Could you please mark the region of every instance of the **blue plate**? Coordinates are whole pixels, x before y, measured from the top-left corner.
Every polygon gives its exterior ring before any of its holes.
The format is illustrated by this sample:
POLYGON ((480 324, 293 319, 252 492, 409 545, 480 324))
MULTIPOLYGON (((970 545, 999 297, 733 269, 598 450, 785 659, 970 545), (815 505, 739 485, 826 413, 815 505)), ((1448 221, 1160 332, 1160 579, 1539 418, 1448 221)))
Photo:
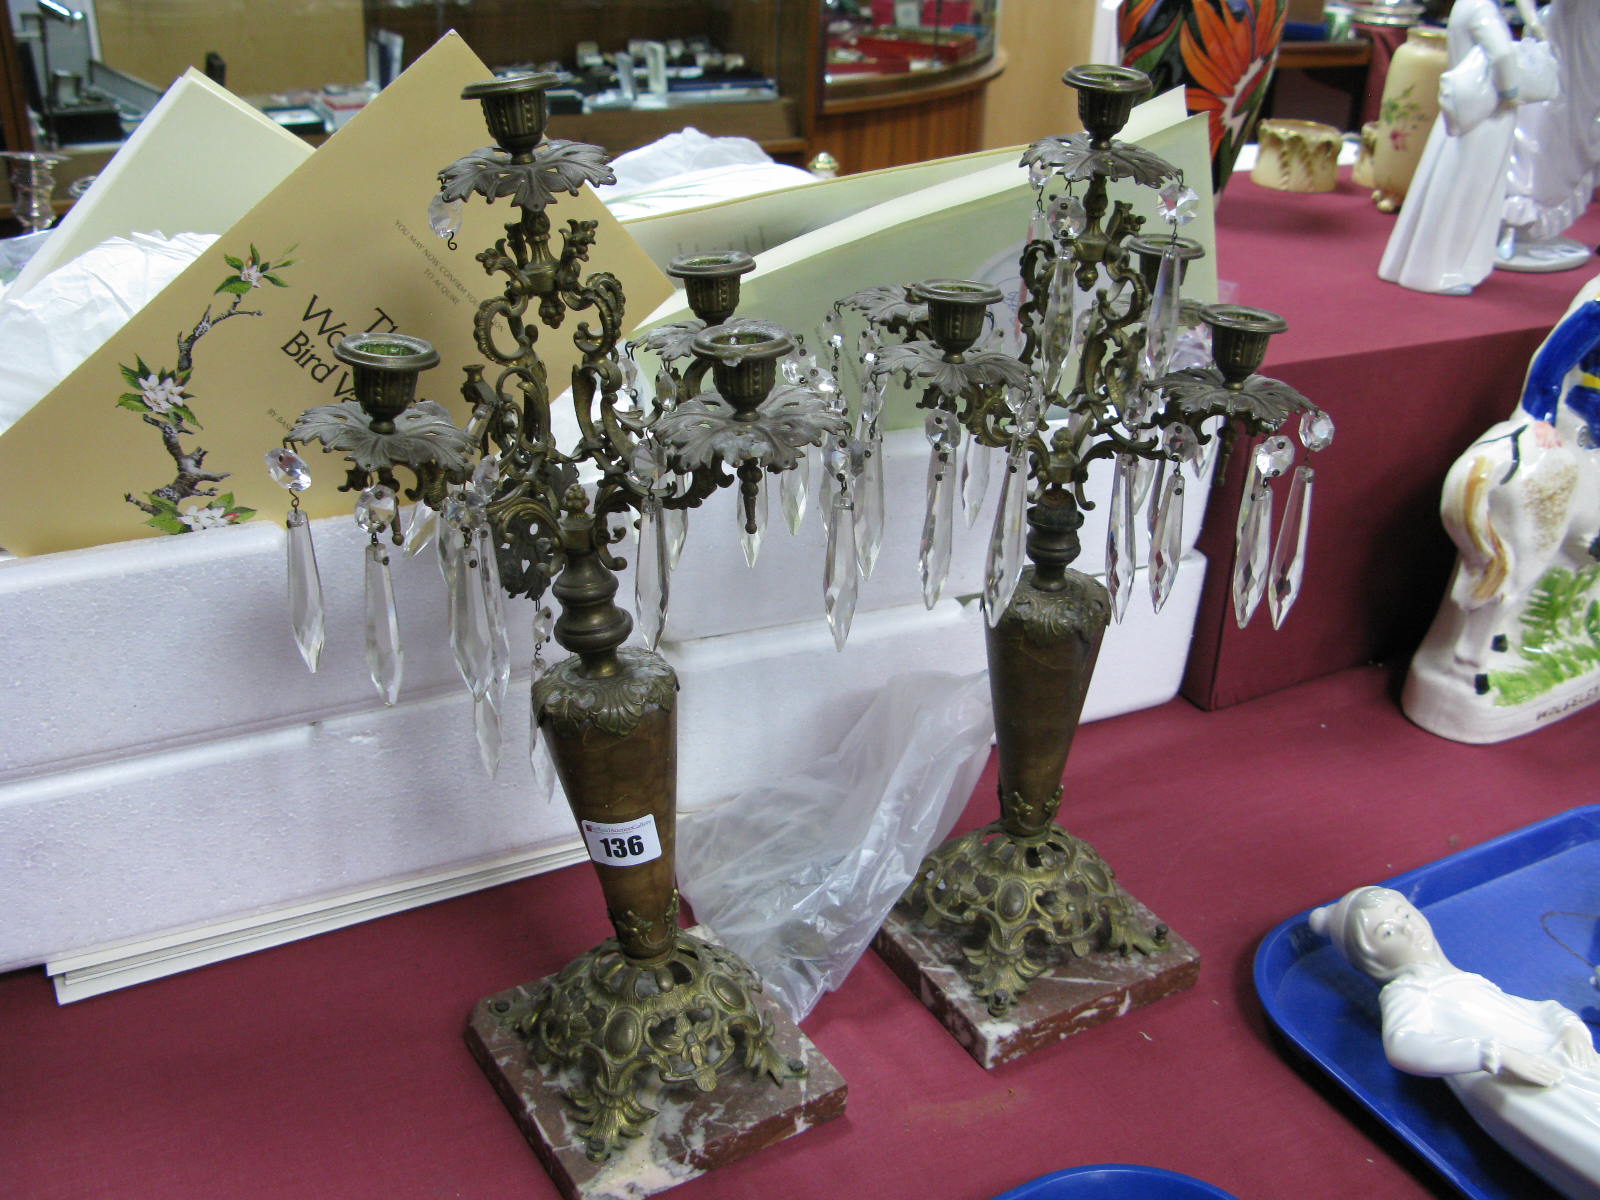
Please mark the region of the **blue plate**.
POLYGON ((999 1196, 994 1200, 1237 1200, 1231 1194, 1189 1176, 1150 1166, 1119 1164, 1101 1164, 1067 1169, 1039 1177, 999 1196))
MULTIPOLYGON (((1555 999, 1594 1025, 1600 1022, 1600 996, 1590 964, 1600 958, 1600 805, 1567 812, 1383 882, 1406 895, 1428 917, 1446 954, 1458 967, 1490 977, 1507 992, 1534 999, 1555 999)), ((1484 1135, 1442 1081, 1406 1075, 1389 1066, 1382 1049, 1376 983, 1349 966, 1326 939, 1309 931, 1306 911, 1275 927, 1258 947, 1254 967, 1256 989, 1269 1019, 1288 1040, 1355 1097, 1463 1193, 1478 1200, 1557 1200, 1557 1194, 1484 1135)))

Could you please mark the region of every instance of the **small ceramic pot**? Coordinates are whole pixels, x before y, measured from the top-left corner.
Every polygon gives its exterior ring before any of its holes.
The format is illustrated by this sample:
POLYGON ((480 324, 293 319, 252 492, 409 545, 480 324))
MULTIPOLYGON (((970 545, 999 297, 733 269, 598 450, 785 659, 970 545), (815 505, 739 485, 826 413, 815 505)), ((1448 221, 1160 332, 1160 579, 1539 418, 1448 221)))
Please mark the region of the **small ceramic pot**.
POLYGON ((1363 124, 1360 134, 1359 153, 1351 174, 1352 182, 1359 187, 1370 188, 1374 187, 1373 172, 1373 157, 1375 152, 1378 124, 1375 120, 1363 124))
POLYGON ((1447 65, 1446 34, 1440 29, 1412 28, 1392 58, 1383 90, 1373 155, 1372 174, 1373 200, 1384 213, 1397 211, 1406 195, 1439 110, 1438 102, 1439 80, 1447 65))
POLYGON ((1268 119, 1259 123, 1258 132, 1260 152, 1251 177, 1257 184, 1279 190, 1307 193, 1332 191, 1337 182, 1337 162, 1342 140, 1340 131, 1331 126, 1316 122, 1286 119, 1268 119))

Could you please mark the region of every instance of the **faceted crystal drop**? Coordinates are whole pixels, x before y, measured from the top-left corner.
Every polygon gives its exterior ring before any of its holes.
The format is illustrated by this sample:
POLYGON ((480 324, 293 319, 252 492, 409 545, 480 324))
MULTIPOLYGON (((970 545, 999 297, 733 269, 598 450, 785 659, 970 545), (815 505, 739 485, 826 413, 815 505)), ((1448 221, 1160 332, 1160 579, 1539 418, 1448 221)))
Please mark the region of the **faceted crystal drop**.
POLYGON ((546 606, 535 611, 532 623, 532 636, 536 647, 548 642, 553 634, 554 622, 554 616, 552 610, 546 606))
POLYGON ((1030 185, 1037 190, 1043 188, 1050 179, 1052 172, 1051 168, 1041 161, 1036 161, 1030 164, 1028 175, 1030 185))
POLYGON ((994 454, 994 450, 974 440, 970 440, 962 462, 961 499, 967 526, 971 528, 975 523, 987 494, 994 454))
POLYGON ((779 368, 783 380, 790 385, 797 385, 804 381, 805 375, 797 355, 791 354, 780 361, 779 368))
POLYGON ((265 459, 269 473, 274 481, 289 491, 297 493, 305 491, 311 484, 311 476, 307 465, 299 455, 284 447, 272 449, 266 454, 265 459))
POLYGON ((430 229, 439 237, 447 239, 454 237, 459 230, 462 223, 466 203, 464 199, 446 200, 441 192, 436 192, 429 201, 427 216, 430 229))
POLYGON ((883 381, 881 377, 869 375, 862 392, 860 411, 862 423, 870 426, 877 424, 882 414, 883 406, 883 381))
POLYGON ((505 594, 502 586, 498 563, 490 533, 486 528, 480 535, 480 565, 478 576, 483 592, 489 635, 489 649, 490 679, 487 694, 494 702, 497 710, 502 706, 510 678, 511 656, 510 639, 505 617, 505 594))
POLYGON ((1075 239, 1083 232, 1087 224, 1087 215, 1082 201, 1075 196, 1068 194, 1063 194, 1052 201, 1049 207, 1047 219, 1051 231, 1059 236, 1075 239))
POLYGON ((532 770, 534 795, 546 799, 551 797, 555 788, 555 775, 552 761, 546 748, 538 720, 539 710, 534 704, 530 709, 529 763, 532 770))
POLYGON ((1043 240, 1050 235, 1050 227, 1046 211, 1042 207, 1036 206, 1030 219, 1027 241, 1031 242, 1043 240))
POLYGON ((987 621, 992 626, 997 624, 1015 591, 1022 570, 1027 490, 1027 456, 1022 443, 1018 442, 1008 454, 1000 501, 986 554, 983 600, 987 621))
POLYGON ((493 675, 491 632, 484 588, 479 580, 482 548, 481 543, 465 547, 455 560, 455 569, 448 580, 450 625, 449 640, 459 672, 474 698, 482 697, 488 689, 493 675))
POLYGON ((387 548, 379 542, 367 545, 365 553, 364 588, 366 625, 366 656, 372 680, 385 705, 394 705, 398 698, 403 666, 403 659, 387 548))
POLYGON ((1140 371, 1146 381, 1154 380, 1167 373, 1180 328, 1179 261, 1174 249, 1170 247, 1163 253, 1148 309, 1144 345, 1140 359, 1140 371))
POLYGON ((293 508, 287 516, 287 574, 291 627, 297 646, 310 671, 316 671, 324 643, 325 632, 323 594, 312 540, 310 524, 303 509, 293 508))
POLYGON ((927 497, 925 519, 919 547, 919 569, 925 605, 931 610, 939 599, 950 565, 954 516, 954 475, 950 452, 940 445, 931 450, 927 479, 927 497))
POLYGON ((1289 438, 1282 436, 1275 436, 1265 439, 1254 451, 1254 469, 1263 479, 1273 479, 1283 474, 1293 462, 1294 454, 1294 446, 1289 438))
POLYGON ((1142 511, 1146 501, 1150 495, 1157 468, 1155 459, 1139 456, 1134 458, 1131 467, 1131 507, 1134 512, 1142 511))
POLYGON ((836 647, 842 651, 847 639, 857 602, 860 576, 857 560, 856 522, 848 492, 841 491, 834 494, 831 501, 833 511, 828 522, 828 533, 824 571, 824 607, 836 647))
POLYGON ((687 537, 688 513, 687 508, 664 508, 660 515, 662 535, 667 551, 667 567, 669 571, 677 567, 687 537))
POLYGON ((1330 415, 1320 410, 1313 410, 1302 415, 1299 426, 1301 444, 1309 451, 1316 452, 1326 449, 1331 444, 1334 434, 1334 425, 1330 415))
POLYGON ((855 548, 862 578, 870 578, 882 547, 885 531, 885 511, 884 454, 881 434, 874 426, 869 432, 861 470, 853 489, 854 500, 855 548))
POLYGON ((1269 566, 1272 498, 1269 486, 1252 473, 1251 482, 1241 502, 1236 528, 1235 560, 1232 581, 1232 596, 1237 624, 1242 629, 1246 627, 1265 593, 1269 566))
MULTIPOLYGON (((1150 492, 1156 498, 1145 511, 1147 532, 1153 537, 1166 495, 1165 484, 1168 463, 1166 457, 1160 457, 1155 462, 1154 476, 1150 485, 1150 492)), ((1174 474, 1179 472, 1179 464, 1173 464, 1172 469, 1174 474)))
POLYGON ((1297 598, 1304 572, 1306 544, 1314 478, 1314 470, 1303 464, 1297 468, 1292 479, 1271 563, 1268 602, 1274 628, 1280 628, 1297 598))
POLYGON ((1201 477, 1212 467, 1227 428, 1226 419, 1220 416, 1208 418, 1202 424, 1201 431, 1209 439, 1200 444, 1198 452, 1190 461, 1193 474, 1197 478, 1201 477))
POLYGON ((654 386, 654 398, 657 405, 662 408, 672 408, 677 398, 677 383, 668 368, 662 367, 657 373, 654 386))
POLYGON ((808 477, 810 473, 810 458, 801 454, 796 468, 780 473, 780 498, 787 523, 791 533, 798 533, 806 510, 808 498, 808 477))
POLYGON ((741 491, 735 504, 739 530, 740 542, 747 564, 753 568, 758 558, 766 525, 768 488, 763 482, 757 485, 753 498, 747 499, 741 491))
POLYGON ((398 515, 398 500, 393 490, 382 484, 366 488, 361 494, 355 508, 355 518, 359 526, 368 534, 379 534, 394 523, 398 515))
POLYGON ((415 557, 429 546, 439 531, 440 523, 439 514, 424 502, 418 502, 413 509, 410 520, 406 527, 403 554, 408 559, 415 557))
POLYGON ((1128 454, 1119 454, 1116 459, 1109 505, 1106 556, 1106 585, 1110 594, 1114 619, 1120 621, 1126 609, 1136 568, 1132 475, 1133 469, 1128 454))
POLYGON ((1199 199, 1198 194, 1175 178, 1159 190, 1157 203, 1158 214, 1162 220, 1176 228, 1186 225, 1196 217, 1199 199))
POLYGON ((491 693, 474 699, 474 724, 481 762, 490 778, 496 776, 502 752, 502 733, 500 707, 491 693))
POLYGON ((1151 551, 1149 567, 1151 594, 1154 610, 1159 613, 1169 597, 1179 568, 1182 553, 1184 490, 1181 470, 1174 464, 1156 506, 1158 513, 1151 534, 1151 551))
POLYGON ((648 497, 641 507, 638 525, 638 543, 635 564, 635 610, 639 629, 647 647, 654 651, 659 643, 667 609, 669 581, 668 552, 663 536, 660 517, 662 511, 658 502, 648 497))

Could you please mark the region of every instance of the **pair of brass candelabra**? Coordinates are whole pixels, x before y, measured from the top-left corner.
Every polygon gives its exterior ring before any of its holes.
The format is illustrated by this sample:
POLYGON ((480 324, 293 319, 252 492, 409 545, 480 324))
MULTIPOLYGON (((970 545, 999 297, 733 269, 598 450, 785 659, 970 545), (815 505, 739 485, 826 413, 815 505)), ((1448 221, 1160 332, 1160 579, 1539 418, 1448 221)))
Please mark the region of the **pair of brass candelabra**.
MULTIPOLYGON (((781 1083, 800 1068, 777 1051, 752 973, 729 952, 678 929, 673 867, 676 676, 655 650, 683 516, 720 487, 737 485, 747 555, 759 548, 766 490, 796 468, 806 447, 819 447, 833 483, 825 596, 837 638, 847 632, 857 570, 869 570, 877 545, 854 538, 853 508, 881 466, 879 419, 885 378, 897 372, 918 386, 932 446, 921 564, 930 605, 944 584, 958 462, 1004 450, 1004 478, 984 590, 1001 769, 1001 821, 932 855, 906 899, 923 917, 961 929, 974 986, 1002 1013, 1054 955, 1155 950, 1163 931, 1138 927, 1099 856, 1053 824, 1064 764, 1104 627, 1131 590, 1134 516, 1149 493, 1157 549, 1151 571, 1158 606, 1177 566, 1183 466, 1201 461, 1204 445, 1272 432, 1296 411, 1315 424, 1326 419, 1294 391, 1253 374, 1278 319, 1240 306, 1206 310, 1217 365, 1182 367, 1173 356, 1201 327, 1178 295, 1182 266, 1199 248, 1175 235, 1191 201, 1170 165, 1114 138, 1148 81, 1122 68, 1079 68, 1065 77, 1078 90, 1087 133, 1036 143, 1023 158, 1039 191, 1038 218, 1024 254, 1023 350, 1015 356, 979 343, 997 290, 959 279, 873 289, 840 302, 867 320, 862 397, 845 398, 839 386, 843 338, 836 328, 808 353, 781 328, 733 316, 748 257, 730 252, 674 260, 696 318, 623 344, 623 294, 610 274, 582 274, 595 223, 569 220, 557 243, 548 210, 558 193, 611 179, 597 147, 543 138, 550 76, 526 75, 468 87, 497 143, 443 169, 433 219, 446 234, 468 196, 509 197, 519 212, 479 261, 506 285, 475 314, 476 346, 488 365, 466 371, 467 428, 415 394, 417 374, 437 360, 427 345, 394 333, 348 337, 337 352, 353 369, 357 400, 308 410, 268 463, 295 495, 310 482, 297 448, 314 440, 345 458, 367 546, 368 659, 380 691, 393 702, 401 666, 387 556, 436 532, 450 592, 451 639, 492 760, 509 669, 503 597, 557 598, 558 618, 537 607, 535 627, 571 654, 534 680, 533 709, 595 863, 616 935, 495 1014, 565 1088, 592 1158, 605 1158, 645 1127, 662 1086, 714 1087, 731 1072, 781 1083), (1073 570, 1089 465, 1107 457, 1116 463, 1108 563, 1114 591, 1073 570), (537 333, 573 317, 580 358, 570 381, 579 437, 558 447, 537 333), (618 540, 637 524, 640 620, 650 649, 625 646, 634 622, 615 602, 618 540), (1122 179, 1161 191, 1173 235, 1140 240, 1140 221, 1108 189, 1122 179), (641 398, 634 350, 659 360, 653 396, 641 398), (402 528, 400 467, 416 507, 402 528)), ((309 524, 290 508, 290 569, 296 635, 312 664, 323 633, 309 524)), ((1284 469, 1283 446, 1270 439, 1254 452, 1253 497, 1284 469)), ((1278 568, 1258 556, 1244 599, 1278 568)), ((1288 601, 1298 583, 1298 557, 1281 563, 1288 601)), ((1260 504, 1239 526, 1260 543, 1260 504)))

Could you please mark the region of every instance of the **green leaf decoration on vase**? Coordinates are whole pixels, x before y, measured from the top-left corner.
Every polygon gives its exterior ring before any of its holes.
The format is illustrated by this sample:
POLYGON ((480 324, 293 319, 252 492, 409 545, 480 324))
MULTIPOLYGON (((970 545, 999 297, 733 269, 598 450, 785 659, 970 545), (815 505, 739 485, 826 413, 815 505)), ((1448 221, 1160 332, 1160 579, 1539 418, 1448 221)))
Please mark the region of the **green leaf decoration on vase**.
POLYGON ((1221 193, 1240 150, 1248 139, 1265 98, 1276 62, 1287 11, 1283 0, 1124 0, 1118 18, 1124 65, 1136 68, 1151 76, 1156 96, 1178 86, 1185 87, 1188 112, 1208 114, 1214 190, 1221 193))

